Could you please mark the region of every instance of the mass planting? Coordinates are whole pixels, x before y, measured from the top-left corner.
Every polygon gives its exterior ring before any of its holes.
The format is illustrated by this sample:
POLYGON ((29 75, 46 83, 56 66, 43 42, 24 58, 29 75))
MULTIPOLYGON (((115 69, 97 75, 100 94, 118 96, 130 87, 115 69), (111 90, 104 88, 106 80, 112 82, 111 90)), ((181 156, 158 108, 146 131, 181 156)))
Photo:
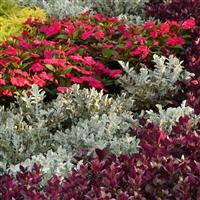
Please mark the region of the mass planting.
POLYGON ((147 16, 152 16, 159 19, 163 21, 169 20, 173 20, 180 21, 188 19, 188 17, 194 18, 196 25, 191 35, 191 43, 190 47, 180 52, 177 56, 181 58, 184 62, 185 69, 196 74, 194 78, 190 83, 181 83, 183 90, 179 95, 183 95, 187 100, 188 104, 193 107, 196 113, 200 113, 199 89, 200 72, 199 68, 200 64, 200 17, 199 13, 200 5, 200 1, 198 0, 193 1, 181 0, 174 0, 171 2, 166 4, 162 1, 158 1, 153 3, 153 1, 146 5, 145 9, 147 16))
POLYGON ((141 148, 138 154, 129 155, 125 154, 121 154, 117 156, 111 153, 108 148, 101 149, 96 149, 94 153, 87 156, 87 152, 82 152, 75 156, 76 160, 83 159, 83 163, 77 168, 68 173, 64 180, 57 176, 52 177, 42 189, 40 186, 41 174, 40 170, 41 166, 34 165, 32 172, 21 166, 19 171, 14 178, 7 174, 0 177, 0 182, 3 186, 0 190, 4 199, 20 198, 43 199, 100 199, 118 199, 122 200, 135 199, 155 199, 153 198, 167 199, 175 197, 181 199, 195 199, 200 197, 199 188, 200 181, 199 177, 200 173, 199 152, 200 138, 198 128, 194 131, 190 125, 188 116, 182 116, 177 124, 173 126, 173 133, 169 136, 167 132, 160 130, 160 128, 152 123, 147 122, 145 119, 140 119, 140 125, 132 127, 132 134, 140 138, 140 142, 141 148))
POLYGON ((171 54, 176 55, 182 48, 186 48, 189 44, 189 40, 187 36, 195 26, 195 22, 192 18, 178 23, 174 21, 169 21, 159 24, 147 21, 144 25, 140 26, 131 25, 131 26, 115 18, 109 18, 97 13, 91 16, 87 13, 77 17, 68 17, 60 21, 56 20, 40 21, 29 18, 26 22, 27 26, 35 29, 33 33, 24 30, 21 36, 14 36, 14 42, 6 42, 1 46, 0 55, 1 77, 1 96, 10 96, 23 90, 29 88, 33 84, 37 84, 53 95, 57 92, 63 92, 69 88, 73 83, 78 83, 85 87, 94 87, 108 92, 107 85, 114 85, 114 79, 124 72, 116 60, 129 61, 138 71, 141 63, 152 65, 151 61, 154 54, 169 56, 171 54))
POLYGON ((200 199, 200 101, 200 0, 180 0, 164 1, 142 0, 135 2, 130 0, 122 1, 59 0, 55 1, 45 0, 41 2, 29 0, 19 0, 15 1, 2 1, 0 8, 0 69, 0 136, 0 199, 70 200, 151 200, 155 199, 159 200, 180 199, 189 200, 200 199), (124 3, 124 8, 120 7, 124 3))

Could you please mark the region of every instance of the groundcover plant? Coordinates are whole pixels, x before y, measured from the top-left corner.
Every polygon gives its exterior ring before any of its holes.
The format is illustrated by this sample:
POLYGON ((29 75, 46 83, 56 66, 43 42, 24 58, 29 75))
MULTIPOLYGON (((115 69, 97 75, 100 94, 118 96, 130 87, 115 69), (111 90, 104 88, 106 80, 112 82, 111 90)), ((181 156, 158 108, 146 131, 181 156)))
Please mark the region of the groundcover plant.
POLYGON ((121 1, 59 0, 55 1, 49 0, 0 1, 0 26, 2 34, 0 36, 0 173, 0 199, 10 200, 15 199, 90 200, 125 200, 174 199, 195 200, 200 198, 200 114, 199 79, 200 59, 200 19, 199 15, 200 1, 186 0, 155 1, 147 0, 131 0, 121 1))

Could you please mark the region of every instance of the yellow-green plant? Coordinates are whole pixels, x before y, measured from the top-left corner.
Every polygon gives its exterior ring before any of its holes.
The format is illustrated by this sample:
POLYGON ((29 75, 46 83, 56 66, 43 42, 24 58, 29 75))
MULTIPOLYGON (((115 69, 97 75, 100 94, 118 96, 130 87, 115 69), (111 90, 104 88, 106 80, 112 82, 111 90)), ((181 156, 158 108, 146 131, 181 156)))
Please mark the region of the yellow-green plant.
POLYGON ((17 4, 12 0, 0 0, 0 43, 1 43, 6 40, 10 40, 13 39, 9 36, 13 35, 17 35, 21 33, 23 29, 24 25, 24 22, 30 17, 36 19, 36 18, 45 19, 46 17, 45 11, 42 9, 35 7, 37 8, 24 7, 20 6, 17 4))

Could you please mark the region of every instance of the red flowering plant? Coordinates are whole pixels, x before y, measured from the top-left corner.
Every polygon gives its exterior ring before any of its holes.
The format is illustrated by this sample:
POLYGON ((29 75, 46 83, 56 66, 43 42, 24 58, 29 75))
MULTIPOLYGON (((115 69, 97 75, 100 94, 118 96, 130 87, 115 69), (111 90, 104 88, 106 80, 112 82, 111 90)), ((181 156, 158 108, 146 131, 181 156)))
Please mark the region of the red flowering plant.
POLYGON ((184 61, 184 65, 185 69, 191 72, 195 73, 194 79, 189 82, 180 82, 181 90, 176 97, 174 101, 180 101, 181 103, 183 99, 187 99, 187 103, 193 108, 198 115, 200 112, 200 92, 199 94, 200 86, 199 82, 200 80, 200 17, 199 13, 200 7, 200 0, 190 0, 192 1, 184 0, 173 0, 167 3, 162 0, 154 1, 150 1, 146 4, 145 11, 147 17, 151 16, 160 19, 161 21, 172 20, 177 20, 178 22, 182 22, 181 26, 186 29, 188 29, 194 26, 194 20, 196 25, 190 35, 191 39, 190 45, 186 48, 177 54, 180 59, 184 61), (180 96, 183 98, 179 100, 180 96))
POLYGON ((168 54, 176 54, 177 48, 182 46, 187 42, 184 36, 189 33, 195 24, 189 27, 187 25, 183 27, 179 24, 175 22, 168 22, 157 25, 151 22, 147 22, 142 26, 129 26, 116 18, 108 18, 97 13, 89 17, 87 12, 77 17, 68 17, 62 20, 52 19, 45 21, 34 21, 28 18, 26 25, 34 27, 35 33, 29 33, 25 29, 21 36, 15 37, 13 42, 4 42, 0 48, 0 83, 1 85, 0 96, 12 96, 14 92, 19 93, 23 90, 29 88, 32 84, 36 84, 45 89, 48 94, 55 95, 57 91, 63 92, 68 90, 73 83, 79 83, 83 87, 93 87, 107 91, 106 87, 110 84, 114 84, 114 79, 123 72, 119 64, 116 64, 118 60, 134 62, 134 66, 139 67, 141 62, 147 60, 151 60, 153 53, 160 54, 164 51, 168 51, 168 54))
POLYGON ((172 199, 200 199, 200 193, 199 189, 200 179, 200 160, 199 156, 200 150, 199 121, 196 125, 195 131, 190 124, 190 118, 187 116, 181 116, 179 121, 173 128, 173 133, 169 135, 166 131, 161 130, 158 126, 142 118, 139 125, 133 125, 132 134, 140 138, 140 151, 136 154, 129 155, 123 153, 118 156, 110 152, 108 147, 101 149, 97 149, 91 154, 84 150, 75 156, 76 161, 83 160, 82 164, 76 169, 71 170, 61 182, 61 177, 53 176, 47 183, 45 188, 40 186, 41 177, 40 166, 34 165, 32 171, 29 171, 25 168, 21 166, 20 170, 17 174, 15 178, 8 174, 0 175, 0 197, 3 199, 18 199, 22 198, 29 199, 70 199, 81 200, 86 198, 99 200, 116 199, 123 200, 134 199, 138 200, 145 199, 161 199, 165 200, 172 199))

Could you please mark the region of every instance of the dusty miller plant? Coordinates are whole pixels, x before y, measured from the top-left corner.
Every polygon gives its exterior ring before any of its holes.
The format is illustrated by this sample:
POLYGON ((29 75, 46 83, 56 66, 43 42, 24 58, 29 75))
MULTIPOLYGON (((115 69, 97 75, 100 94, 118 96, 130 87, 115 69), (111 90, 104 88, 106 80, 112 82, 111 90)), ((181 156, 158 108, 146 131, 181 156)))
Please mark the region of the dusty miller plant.
POLYGON ((34 163, 38 164, 42 166, 41 170, 42 174, 42 184, 44 184, 45 186, 46 181, 52 177, 53 175, 57 175, 62 177, 66 176, 67 172, 69 172, 71 169, 77 167, 70 161, 73 159, 73 155, 72 152, 69 152, 65 149, 60 146, 61 147, 58 147, 56 151, 49 150, 44 154, 41 153, 37 155, 34 155, 30 158, 29 158, 22 162, 16 165, 10 165, 8 168, 4 167, 4 171, 6 171, 15 175, 19 169, 20 165, 22 165, 30 170, 31 170, 34 164, 34 163))
POLYGON ((129 16, 130 15, 142 15, 143 13, 143 8, 146 2, 147 4, 148 0, 95 0, 97 1, 90 0, 89 3, 91 4, 91 8, 96 11, 100 13, 110 17, 114 17, 118 16, 122 14, 129 16))
POLYGON ((177 58, 172 56, 172 55, 167 58, 163 56, 153 55, 153 63, 155 61, 154 70, 149 69, 144 65, 142 63, 139 74, 133 67, 129 67, 129 63, 125 63, 122 61, 118 61, 121 65, 125 72, 125 74, 119 77, 120 78, 116 81, 120 84, 124 91, 130 95, 135 101, 134 105, 136 106, 135 109, 136 111, 140 111, 144 109, 150 110, 149 109, 156 104, 160 104, 164 106, 168 103, 166 100, 168 96, 173 96, 177 91, 179 89, 175 83, 179 80, 187 80, 191 78, 192 74, 188 72, 183 69, 182 62, 177 58))
MULTIPOLYGON (((10 109, 5 110, 4 107, 0 107, 1 112, 0 115, 0 156, 2 163, 1 162, 2 169, 11 164, 16 164, 30 158, 34 155, 36 156, 41 153, 45 156, 46 152, 52 149, 55 153, 62 142, 58 139, 57 135, 67 130, 72 136, 73 132, 72 127, 76 127, 81 126, 80 121, 89 120, 89 121, 93 119, 93 117, 98 116, 98 120, 103 120, 102 116, 106 116, 111 115, 116 116, 115 121, 107 120, 107 126, 112 123, 119 123, 125 126, 128 118, 129 120, 127 127, 131 122, 133 117, 130 111, 130 107, 132 107, 133 101, 131 98, 126 98, 125 95, 119 96, 115 98, 109 97, 102 92, 98 92, 94 89, 86 89, 80 90, 78 85, 73 85, 71 92, 64 95, 60 94, 57 99, 49 103, 44 103, 43 100, 46 94, 35 85, 32 85, 31 94, 29 97, 25 92, 22 97, 17 97, 17 106, 13 103, 10 109)), ((68 147, 65 145, 67 152, 77 151, 79 150, 78 146, 74 147, 69 143, 74 141, 69 141, 68 147)), ((92 129, 94 133, 98 134, 98 128, 93 129, 91 124, 88 125, 88 130, 92 129)), ((117 126, 113 127, 113 135, 120 127, 117 126)), ((86 132, 82 132, 82 136, 90 134, 86 132)), ((122 134, 118 137, 124 137, 123 131, 122 134)), ((78 141, 77 137, 73 137, 74 140, 78 141)), ((87 147, 89 143, 85 142, 87 147)), ((105 145, 107 141, 104 141, 105 145)))
POLYGON ((136 16, 140 15, 143 16, 143 10, 144 4, 149 1, 147 0, 94 0, 55 0, 17 0, 20 4, 32 6, 38 6, 44 9, 47 13, 47 14, 51 16, 55 16, 61 19, 67 16, 74 16, 82 13, 86 11, 91 9, 92 13, 97 12, 110 17, 114 17, 118 16, 122 14, 129 16, 133 15, 136 16))
POLYGON ((130 137, 130 129, 134 121, 130 114, 124 114, 120 116, 112 112, 108 114, 104 114, 100 116, 97 114, 90 118, 92 119, 80 120, 76 126, 72 126, 71 130, 67 129, 66 128, 65 132, 58 131, 54 138, 61 146, 65 147, 66 144, 68 149, 70 146, 72 153, 76 149, 81 148, 79 147, 93 150, 96 148, 104 148, 105 146, 109 146, 113 152, 118 153, 124 152, 129 153, 135 153, 137 150, 137 143, 134 137, 130 137))
POLYGON ((58 148, 54 153, 51 149, 46 153, 32 156, 31 158, 24 161, 16 165, 10 165, 8 169, 3 169, 14 174, 18 171, 20 164, 31 169, 34 163, 41 164, 42 166, 43 182, 44 182, 55 174, 63 177, 73 168, 78 166, 73 165, 71 161, 72 161, 74 155, 81 149, 89 150, 87 152, 91 152, 98 148, 110 147, 111 151, 117 154, 124 152, 130 154, 138 152, 138 147, 139 141, 129 133, 132 131, 130 129, 134 120, 128 115, 118 116, 114 113, 108 114, 110 115, 104 114, 101 116, 97 115, 93 116, 90 120, 80 120, 77 125, 72 127, 71 130, 67 128, 64 132, 59 130, 54 136, 54 140, 53 145, 58 148))
POLYGON ((175 108, 171 108, 163 109, 162 105, 158 104, 156 104, 156 106, 158 110, 158 112, 153 112, 155 111, 151 110, 142 111, 139 117, 143 117, 147 119, 148 119, 148 121, 152 122, 155 124, 159 125, 161 129, 166 130, 170 135, 172 132, 172 126, 176 124, 181 116, 185 116, 186 115, 190 117, 190 122, 193 128, 195 128, 194 126, 196 125, 200 118, 200 115, 196 115, 194 112, 194 109, 188 106, 186 106, 186 101, 184 100, 181 105, 181 106, 175 108))
MULTIPOLYGON (((146 21, 146 20, 145 16, 141 15, 134 15, 120 14, 118 17, 118 19, 126 22, 127 24, 132 25, 134 25, 132 24, 140 26, 143 25, 146 21)), ((149 17, 148 20, 149 21, 156 23, 158 23, 159 25, 160 21, 161 20, 157 19, 153 18, 155 17, 149 17)))
POLYGON ((44 9, 49 16, 54 16, 60 18, 58 19, 62 19, 66 17, 67 16, 73 16, 78 15, 90 9, 90 5, 83 1, 79 0, 72 0, 74 1, 66 0, 18 0, 19 3, 28 6, 38 6, 44 9))

